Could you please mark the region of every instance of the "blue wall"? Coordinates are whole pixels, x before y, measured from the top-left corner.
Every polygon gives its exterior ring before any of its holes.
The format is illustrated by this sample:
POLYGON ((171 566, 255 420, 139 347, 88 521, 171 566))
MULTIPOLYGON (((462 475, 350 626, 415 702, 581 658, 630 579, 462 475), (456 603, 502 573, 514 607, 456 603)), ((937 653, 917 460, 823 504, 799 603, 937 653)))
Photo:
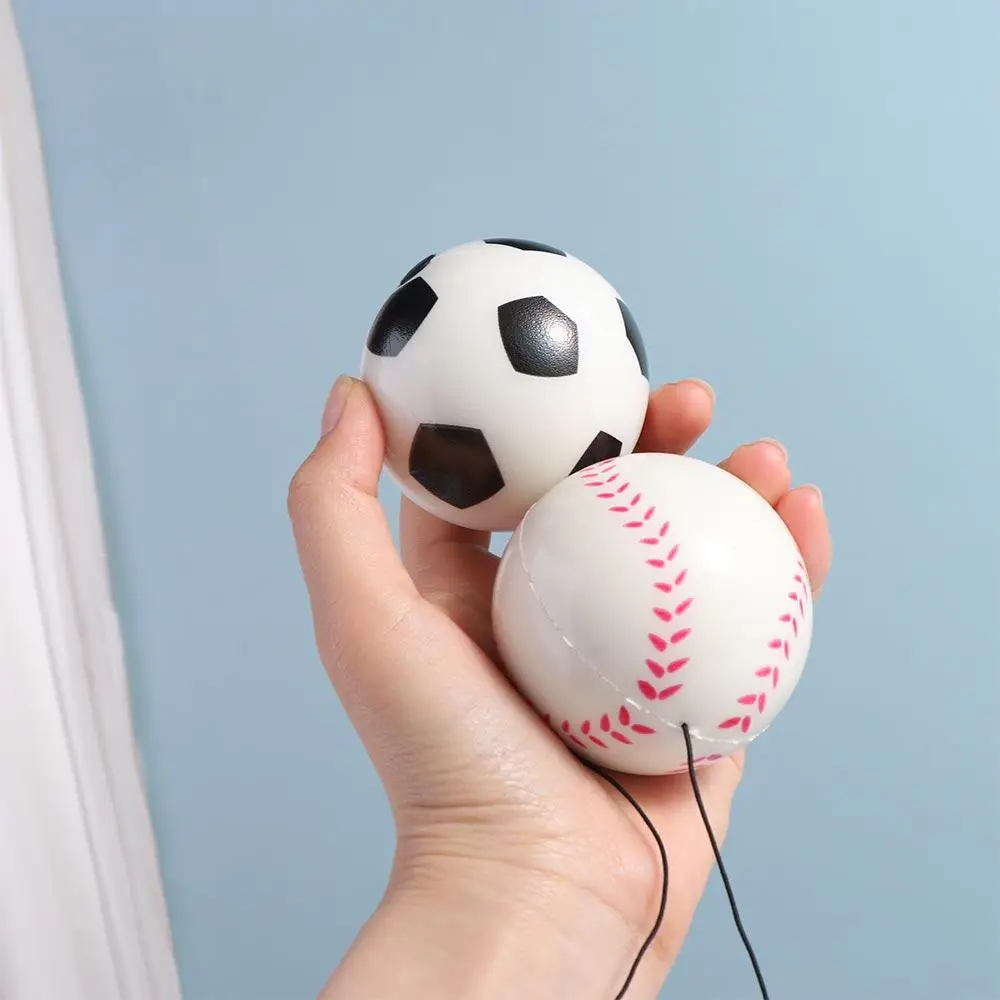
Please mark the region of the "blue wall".
MULTIPOLYGON (((623 292, 646 331, 658 381, 695 374, 712 380, 721 394, 717 422, 697 454, 718 458, 742 439, 775 434, 790 444, 796 477, 823 483, 839 546, 809 669, 792 705, 753 753, 727 858, 775 997, 980 1000, 1000 995, 997 942, 997 556, 1000 159, 997 124, 999 5, 985 1, 713 2, 310 3, 305 0, 15 0, 40 106, 72 317, 89 407, 145 755, 187 1000, 282 1000, 313 995, 381 893, 393 840, 379 784, 319 668, 284 509, 286 481, 313 442, 324 394, 337 372, 356 369, 367 323, 398 275, 423 254, 478 235, 521 235, 561 244, 601 269, 623 292)), ((668 996, 751 996, 754 984, 714 882, 668 996)))

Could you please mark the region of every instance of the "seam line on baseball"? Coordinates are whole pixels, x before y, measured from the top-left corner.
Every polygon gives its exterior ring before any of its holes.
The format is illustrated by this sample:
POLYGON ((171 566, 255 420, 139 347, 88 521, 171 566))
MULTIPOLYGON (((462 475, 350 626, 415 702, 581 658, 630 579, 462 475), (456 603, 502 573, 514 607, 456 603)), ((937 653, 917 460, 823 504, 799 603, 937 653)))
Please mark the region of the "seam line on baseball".
MULTIPOLYGON (((632 698, 588 660, 567 636, 539 594, 527 565, 522 544, 523 532, 517 532, 517 552, 521 567, 533 597, 548 622, 556 633, 561 642, 571 651, 580 664, 607 686, 630 708, 656 721, 663 726, 676 732, 681 732, 681 725, 665 719, 632 698)), ((703 735, 701 730, 689 726, 690 735, 706 746, 716 746, 737 747, 744 746, 756 739, 764 729, 750 737, 740 740, 727 740, 703 735)))

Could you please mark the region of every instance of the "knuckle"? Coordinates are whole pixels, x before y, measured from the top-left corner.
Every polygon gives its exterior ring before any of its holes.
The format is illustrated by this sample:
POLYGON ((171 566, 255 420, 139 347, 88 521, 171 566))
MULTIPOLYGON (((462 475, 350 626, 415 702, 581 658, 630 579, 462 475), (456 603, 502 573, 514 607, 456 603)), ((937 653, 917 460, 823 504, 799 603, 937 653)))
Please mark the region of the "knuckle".
POLYGON ((311 458, 307 458, 296 470, 290 480, 287 491, 287 505, 291 511, 301 505, 307 498, 314 480, 310 467, 311 458))
POLYGON ((324 475, 315 456, 310 456, 300 466, 292 476, 287 490, 286 507, 293 520, 314 510, 321 503, 325 505, 329 503, 332 496, 336 494, 335 483, 329 475, 324 475))

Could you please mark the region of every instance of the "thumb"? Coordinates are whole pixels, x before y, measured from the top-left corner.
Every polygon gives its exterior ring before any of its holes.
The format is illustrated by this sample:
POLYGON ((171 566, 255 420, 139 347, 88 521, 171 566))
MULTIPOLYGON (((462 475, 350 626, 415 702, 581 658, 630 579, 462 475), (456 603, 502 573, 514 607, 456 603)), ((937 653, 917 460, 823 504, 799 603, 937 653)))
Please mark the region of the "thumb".
POLYGON ((362 686, 376 680, 370 676, 382 658, 376 654, 387 634, 400 626, 417 602, 417 592, 398 555, 387 520, 378 498, 378 483, 385 455, 384 433, 375 404, 365 384, 346 375, 336 381, 327 404, 320 441, 292 478, 287 502, 299 559, 309 594, 318 648, 332 682, 351 713, 362 686), (360 664, 361 669, 347 670, 350 663, 360 664))

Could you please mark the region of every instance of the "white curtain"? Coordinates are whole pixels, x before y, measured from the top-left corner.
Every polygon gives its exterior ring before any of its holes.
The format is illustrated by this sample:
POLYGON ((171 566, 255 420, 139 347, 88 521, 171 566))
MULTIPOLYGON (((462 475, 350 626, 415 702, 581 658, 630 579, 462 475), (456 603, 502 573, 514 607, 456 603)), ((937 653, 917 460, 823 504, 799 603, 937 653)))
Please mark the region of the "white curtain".
POLYGON ((108 573, 85 418, 62 298, 39 137, 25 65, 9 0, 0 0, 0 1000, 179 1000, 180 993, 155 846, 132 728, 126 672, 108 573))

